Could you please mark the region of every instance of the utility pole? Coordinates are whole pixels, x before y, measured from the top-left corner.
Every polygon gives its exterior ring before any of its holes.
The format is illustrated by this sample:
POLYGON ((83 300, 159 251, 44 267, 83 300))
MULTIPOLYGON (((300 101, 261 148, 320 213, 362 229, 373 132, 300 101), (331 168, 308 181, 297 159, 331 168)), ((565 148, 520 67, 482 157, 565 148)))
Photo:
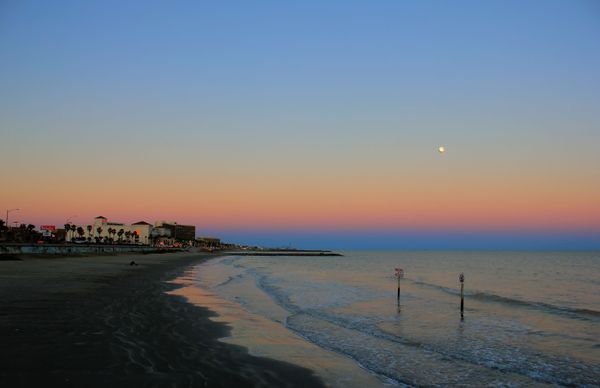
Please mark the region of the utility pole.
POLYGON ((5 218, 7 230, 8 230, 9 226, 9 213, 13 211, 18 211, 21 209, 15 208, 11 209, 7 209, 6 212, 6 218, 5 218))

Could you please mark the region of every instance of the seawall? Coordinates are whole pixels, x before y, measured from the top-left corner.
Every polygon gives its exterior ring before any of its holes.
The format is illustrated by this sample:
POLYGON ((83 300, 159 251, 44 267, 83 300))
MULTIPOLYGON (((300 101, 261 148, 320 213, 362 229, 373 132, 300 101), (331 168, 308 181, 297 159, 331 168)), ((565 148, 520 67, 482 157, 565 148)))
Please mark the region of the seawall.
POLYGON ((130 253, 143 253, 180 251, 177 249, 158 249, 154 247, 134 245, 106 245, 84 244, 80 245, 70 244, 0 244, 0 257, 3 255, 11 256, 16 255, 57 255, 64 256, 84 254, 107 254, 130 253))

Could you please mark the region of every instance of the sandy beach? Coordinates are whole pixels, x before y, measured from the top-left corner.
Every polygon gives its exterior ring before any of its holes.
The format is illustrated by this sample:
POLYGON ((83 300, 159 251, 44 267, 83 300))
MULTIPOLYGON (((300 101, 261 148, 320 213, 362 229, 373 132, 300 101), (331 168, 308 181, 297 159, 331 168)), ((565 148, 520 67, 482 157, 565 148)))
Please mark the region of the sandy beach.
POLYGON ((179 386, 235 387, 246 386, 323 386, 310 370, 279 361, 249 355, 245 348, 217 341, 230 332, 226 324, 210 320, 211 312, 207 309, 189 304, 181 297, 165 294, 178 286, 167 282, 178 276, 190 265, 209 258, 214 255, 197 253, 172 253, 164 254, 52 258, 25 258, 13 261, 0 261, 0 386, 21 387, 54 384, 73 387, 138 386, 150 387, 179 386), (130 260, 135 260, 139 265, 130 267, 130 260))

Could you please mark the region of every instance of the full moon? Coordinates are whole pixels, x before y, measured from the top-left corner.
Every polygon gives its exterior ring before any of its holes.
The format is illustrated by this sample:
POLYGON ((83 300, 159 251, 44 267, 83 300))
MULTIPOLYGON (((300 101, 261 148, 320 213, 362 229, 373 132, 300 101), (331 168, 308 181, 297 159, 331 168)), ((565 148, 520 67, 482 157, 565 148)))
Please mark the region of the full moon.
POLYGON ((438 149, 439 153, 444 153, 445 151, 445 147, 443 146, 439 146, 438 149))

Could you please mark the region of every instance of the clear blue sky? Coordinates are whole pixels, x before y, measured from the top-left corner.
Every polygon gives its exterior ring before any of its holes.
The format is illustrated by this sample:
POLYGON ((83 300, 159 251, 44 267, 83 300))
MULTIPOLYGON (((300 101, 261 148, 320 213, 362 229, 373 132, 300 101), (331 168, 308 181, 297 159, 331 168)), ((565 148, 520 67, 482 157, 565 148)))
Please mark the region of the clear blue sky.
POLYGON ((380 246, 467 247, 511 247, 517 235, 522 247, 600 248, 600 70, 600 1, 302 1, 4 1, 0 2, 0 159, 4 186, 0 193, 0 207, 22 207, 22 217, 37 223, 62 223, 69 214, 80 214, 81 219, 101 214, 125 220, 175 218, 221 236, 273 244, 326 245, 371 247, 374 240, 380 246), (449 148, 442 165, 434 151, 441 143, 449 148), (177 193, 175 203, 161 200, 177 193), (306 230, 319 230, 318 237, 306 230))

